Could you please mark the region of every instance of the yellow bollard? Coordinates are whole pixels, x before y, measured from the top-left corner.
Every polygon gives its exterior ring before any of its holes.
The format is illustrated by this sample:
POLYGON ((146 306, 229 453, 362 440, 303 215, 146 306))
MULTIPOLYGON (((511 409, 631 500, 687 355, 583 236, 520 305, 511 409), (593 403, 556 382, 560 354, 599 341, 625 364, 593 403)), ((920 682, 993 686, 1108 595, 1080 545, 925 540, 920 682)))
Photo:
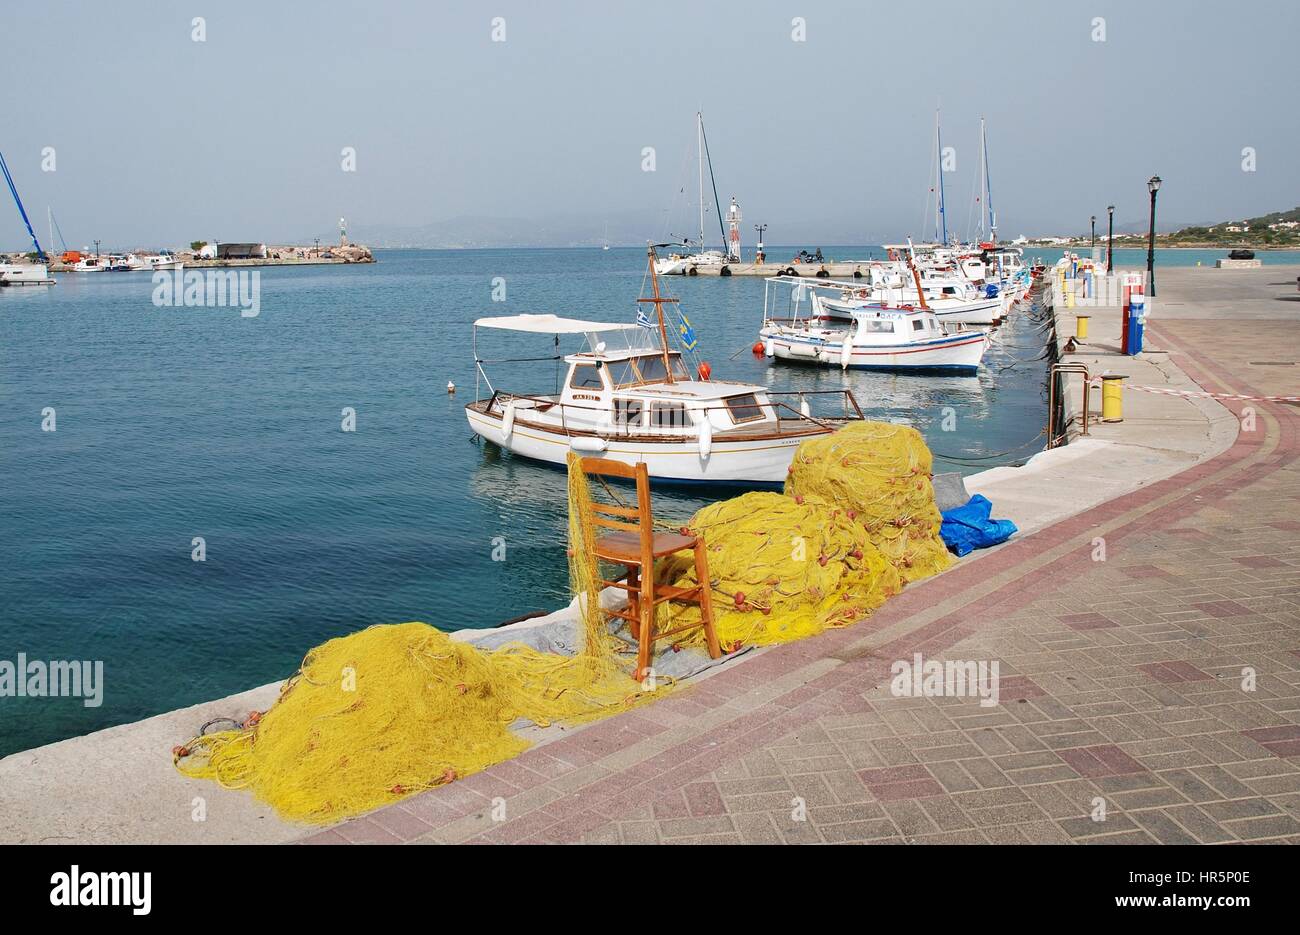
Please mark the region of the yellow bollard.
POLYGON ((1102 374, 1102 422, 1116 423, 1123 422, 1122 381, 1127 376, 1115 374, 1102 374))
POLYGON ((1079 315, 1076 319, 1076 339, 1080 341, 1086 340, 1088 336, 1088 332, 1090 316, 1086 315, 1079 315))
POLYGON ((1067 309, 1075 307, 1075 296, 1072 288, 1066 292, 1066 305, 1067 309))

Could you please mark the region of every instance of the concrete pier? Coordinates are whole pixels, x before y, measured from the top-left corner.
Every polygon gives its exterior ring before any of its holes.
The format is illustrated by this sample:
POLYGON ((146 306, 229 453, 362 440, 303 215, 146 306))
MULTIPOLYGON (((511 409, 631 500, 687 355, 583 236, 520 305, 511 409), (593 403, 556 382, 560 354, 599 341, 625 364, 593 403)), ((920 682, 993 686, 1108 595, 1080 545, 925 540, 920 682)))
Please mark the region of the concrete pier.
MULTIPOLYGON (((1143 356, 1118 355, 1118 311, 1092 308, 1089 342, 1067 358, 1127 375, 1123 422, 1083 426, 1078 378, 1068 385, 1069 445, 1039 454, 1022 468, 997 468, 966 479, 1022 530, 1003 546, 967 557, 946 573, 913 585, 856 626, 733 659, 697 685, 646 707, 560 735, 494 768, 323 831, 283 823, 247 795, 186 779, 172 770, 169 751, 206 718, 266 708, 274 686, 0 759, 0 841, 310 841, 314 843, 485 842, 938 842, 943 843, 1300 841, 1300 602, 1296 507, 1300 497, 1300 406, 1265 398, 1300 393, 1300 304, 1295 294, 1296 266, 1260 270, 1163 269, 1143 356), (890 692, 890 663, 917 654, 940 660, 997 660, 1001 667, 999 704, 986 708, 977 698, 897 697, 890 692), (206 821, 191 817, 196 796, 206 800, 206 821), (504 800, 506 821, 493 821, 493 800, 504 800), (1108 803, 1105 821, 1094 820, 1098 797, 1108 803)), ((1056 309, 1058 336, 1074 334, 1073 314, 1056 309)))

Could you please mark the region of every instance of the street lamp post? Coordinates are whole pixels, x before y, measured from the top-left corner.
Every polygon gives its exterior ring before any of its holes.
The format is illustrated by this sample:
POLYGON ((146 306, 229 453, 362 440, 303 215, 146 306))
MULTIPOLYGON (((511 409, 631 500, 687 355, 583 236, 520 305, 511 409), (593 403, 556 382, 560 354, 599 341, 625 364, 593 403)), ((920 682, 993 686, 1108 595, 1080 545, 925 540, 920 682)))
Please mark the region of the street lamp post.
POLYGON ((1163 182, 1157 174, 1147 182, 1150 195, 1150 219, 1147 262, 1148 278, 1148 295, 1154 297, 1156 293, 1156 286, 1154 274, 1154 255, 1156 196, 1163 182))
POLYGON ((1095 229, 1096 223, 1096 216, 1090 216, 1091 230, 1091 247, 1095 252, 1096 242, 1096 233, 1095 229))
POLYGON ((1108 213, 1108 239, 1107 262, 1107 274, 1110 275, 1113 271, 1113 219, 1114 205, 1108 205, 1107 209, 1108 213))
POLYGON ((753 225, 758 234, 758 240, 756 250, 756 264, 762 264, 765 258, 763 239, 764 233, 768 226, 765 223, 760 225, 753 225))
POLYGON ((97 239, 94 240, 95 248, 95 257, 98 259, 100 252, 99 248, 101 241, 97 239))

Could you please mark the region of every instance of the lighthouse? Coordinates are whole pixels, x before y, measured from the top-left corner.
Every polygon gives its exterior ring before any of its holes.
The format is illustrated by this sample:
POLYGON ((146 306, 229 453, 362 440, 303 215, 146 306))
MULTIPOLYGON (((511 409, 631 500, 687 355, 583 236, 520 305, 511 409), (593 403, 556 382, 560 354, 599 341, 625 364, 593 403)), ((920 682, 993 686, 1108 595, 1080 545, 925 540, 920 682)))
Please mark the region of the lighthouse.
POLYGON ((732 196, 727 216, 728 226, 727 260, 731 262, 741 262, 740 224, 742 219, 741 212, 734 196, 732 196))

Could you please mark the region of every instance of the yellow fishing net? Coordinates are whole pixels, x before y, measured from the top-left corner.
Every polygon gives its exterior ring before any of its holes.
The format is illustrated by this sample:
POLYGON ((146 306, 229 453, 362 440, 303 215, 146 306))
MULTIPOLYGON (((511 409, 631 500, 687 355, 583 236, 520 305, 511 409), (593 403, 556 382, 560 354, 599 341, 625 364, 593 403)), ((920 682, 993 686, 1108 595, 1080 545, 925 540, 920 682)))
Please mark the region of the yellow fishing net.
MULTIPOLYGON (((198 736, 173 752, 177 768, 186 775, 212 779, 228 787, 247 788, 286 818, 315 822, 338 821, 513 757, 528 745, 509 729, 519 719, 539 724, 582 721, 612 714, 653 697, 629 678, 634 663, 600 611, 590 487, 575 456, 569 456, 569 530, 571 587, 581 607, 584 649, 574 657, 542 652, 517 642, 489 652, 454 640, 424 623, 375 626, 311 649, 270 710, 237 729, 198 736)), ((854 423, 838 432, 802 443, 796 453, 784 494, 751 493, 700 509, 689 525, 706 539, 717 630, 723 645, 782 643, 853 622, 877 607, 907 582, 942 570, 951 560, 938 535, 941 518, 932 498, 930 453, 915 430, 881 423, 854 423)), ((673 556, 659 571, 656 579, 694 584, 694 568, 688 554, 673 556)), ((681 623, 698 621, 698 607, 678 611, 681 623)), ((702 630, 692 629, 684 640, 702 641, 702 630)))
POLYGON ((488 652, 453 640, 434 627, 418 622, 372 627, 312 648, 269 711, 238 729, 203 735, 174 751, 176 767, 188 776, 212 779, 231 788, 247 788, 286 818, 312 822, 336 821, 383 805, 415 792, 462 777, 514 756, 529 745, 508 729, 517 718, 543 725, 558 721, 578 722, 614 713, 645 700, 599 610, 594 564, 588 561, 592 532, 590 494, 585 476, 575 465, 570 474, 570 562, 574 593, 582 595, 584 648, 577 656, 562 656, 515 643, 488 652))
POLYGON ((942 518, 935 502, 931 479, 932 455, 920 433, 911 427, 868 421, 852 423, 836 432, 800 444, 785 484, 785 493, 804 501, 841 509, 864 527, 872 543, 894 563, 905 583, 928 577, 949 567, 953 560, 939 534, 942 518))
MULTIPOLYGON (((861 619, 902 588, 897 570, 871 543, 862 525, 849 519, 843 510, 808 502, 801 503, 775 492, 753 492, 700 509, 688 524, 692 532, 704 535, 709 563, 715 624, 721 643, 762 645, 799 639, 861 619)), ((683 552, 664 565, 659 577, 682 586, 694 585, 697 576, 690 558, 683 552)), ((687 607, 674 616, 674 623, 698 621, 699 608, 687 607)), ((702 642, 700 631, 692 631, 691 642, 702 642)))

